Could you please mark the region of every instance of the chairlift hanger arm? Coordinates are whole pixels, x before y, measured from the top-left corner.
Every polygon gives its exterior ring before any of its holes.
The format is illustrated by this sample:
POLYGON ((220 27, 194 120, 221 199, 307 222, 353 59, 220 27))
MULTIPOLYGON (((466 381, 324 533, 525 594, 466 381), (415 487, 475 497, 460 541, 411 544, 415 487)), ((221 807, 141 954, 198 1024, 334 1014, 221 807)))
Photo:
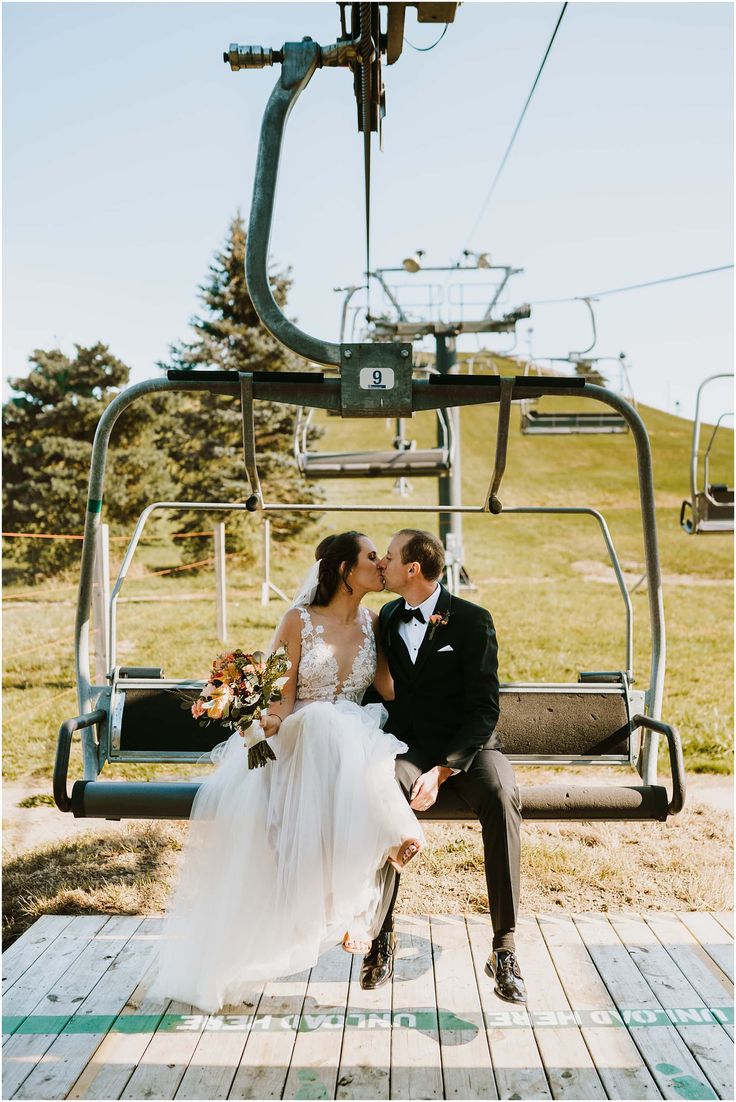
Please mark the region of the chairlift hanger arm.
MULTIPOLYGON (((223 57, 233 71, 281 64, 281 74, 268 102, 261 126, 247 243, 246 274, 251 299, 262 322, 277 340, 300 356, 324 365, 341 366, 340 345, 313 337, 300 329, 285 316, 273 298, 268 277, 268 252, 281 151, 286 124, 294 104, 318 68, 333 66, 348 68, 353 72, 358 109, 358 127, 364 136, 366 215, 366 270, 369 270, 370 136, 379 130, 385 107, 380 61, 391 42, 391 59, 395 61, 401 52, 405 4, 387 4, 387 33, 381 33, 379 3, 350 4, 351 26, 346 26, 346 5, 340 5, 343 36, 334 44, 322 47, 307 37, 298 43, 285 43, 281 50, 232 44, 223 57)), ((417 3, 418 20, 434 22, 441 13, 443 22, 452 22, 457 5, 417 3)))
POLYGON ((588 347, 582 350, 576 351, 571 351, 569 354, 570 361, 584 356, 593 349, 597 341, 597 333, 595 316, 590 297, 582 297, 576 300, 584 303, 588 310, 590 317, 592 328, 592 341, 588 347))

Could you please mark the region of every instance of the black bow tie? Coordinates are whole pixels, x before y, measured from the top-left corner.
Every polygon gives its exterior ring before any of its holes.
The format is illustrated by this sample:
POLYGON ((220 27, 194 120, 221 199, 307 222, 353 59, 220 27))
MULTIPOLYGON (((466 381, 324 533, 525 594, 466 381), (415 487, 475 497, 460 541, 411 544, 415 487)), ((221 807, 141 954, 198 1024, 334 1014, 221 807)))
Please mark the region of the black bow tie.
POLYGON ((399 610, 399 614, 404 623, 409 623, 413 618, 423 624, 427 623, 420 607, 412 608, 405 607, 399 610))

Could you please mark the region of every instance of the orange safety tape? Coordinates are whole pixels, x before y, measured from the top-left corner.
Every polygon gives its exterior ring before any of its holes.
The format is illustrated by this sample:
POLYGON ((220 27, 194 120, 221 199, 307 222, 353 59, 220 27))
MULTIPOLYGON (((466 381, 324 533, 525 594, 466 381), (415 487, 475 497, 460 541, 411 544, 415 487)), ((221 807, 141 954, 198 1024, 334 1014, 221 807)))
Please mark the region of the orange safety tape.
POLYGON ((60 697, 75 691, 75 686, 72 685, 44 700, 30 709, 26 709, 21 712, 8 716, 4 717, 2 722, 3 726, 9 722, 22 719, 24 720, 42 708, 47 706, 60 697))
MULTIPOLYGON (((4 656, 4 661, 9 661, 29 654, 39 650, 49 649, 57 644, 62 639, 68 636, 66 632, 64 632, 43 644, 39 644, 24 651, 16 652, 11 655, 4 656)), ((69 641, 71 642, 71 637, 69 641)))
MULTIPOLYGON (((83 535, 48 534, 36 533, 7 532, 1 532, 3 538, 57 539, 64 540, 83 540, 83 535)), ((169 539, 178 539, 209 536, 214 534, 213 529, 195 532, 175 533, 169 536, 156 536, 142 537, 139 542, 162 541, 169 539)), ((129 540, 130 536, 111 536, 109 541, 122 541, 129 540)))

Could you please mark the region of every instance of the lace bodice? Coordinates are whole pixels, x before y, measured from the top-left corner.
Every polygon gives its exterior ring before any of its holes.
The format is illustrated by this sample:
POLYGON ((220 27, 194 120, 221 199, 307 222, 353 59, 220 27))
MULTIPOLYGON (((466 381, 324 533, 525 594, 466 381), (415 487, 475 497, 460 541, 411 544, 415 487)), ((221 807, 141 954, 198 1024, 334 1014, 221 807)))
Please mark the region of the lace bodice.
POLYGON ((360 613, 363 641, 354 659, 351 671, 340 686, 338 662, 322 638, 324 630, 322 625, 314 625, 306 607, 298 607, 301 620, 301 654, 297 675, 296 701, 311 700, 328 701, 347 700, 359 705, 366 690, 374 679, 376 671, 376 649, 370 614, 367 609, 361 608, 360 613))

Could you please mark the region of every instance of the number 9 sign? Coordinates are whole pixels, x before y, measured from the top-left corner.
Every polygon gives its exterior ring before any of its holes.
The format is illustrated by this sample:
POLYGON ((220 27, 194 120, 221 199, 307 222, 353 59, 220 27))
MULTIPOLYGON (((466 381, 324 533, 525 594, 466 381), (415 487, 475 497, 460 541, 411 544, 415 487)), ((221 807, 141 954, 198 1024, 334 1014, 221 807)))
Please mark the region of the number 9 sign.
POLYGON ((394 370, 390 368, 364 368, 360 370, 360 388, 364 390, 390 390, 394 388, 394 370))

